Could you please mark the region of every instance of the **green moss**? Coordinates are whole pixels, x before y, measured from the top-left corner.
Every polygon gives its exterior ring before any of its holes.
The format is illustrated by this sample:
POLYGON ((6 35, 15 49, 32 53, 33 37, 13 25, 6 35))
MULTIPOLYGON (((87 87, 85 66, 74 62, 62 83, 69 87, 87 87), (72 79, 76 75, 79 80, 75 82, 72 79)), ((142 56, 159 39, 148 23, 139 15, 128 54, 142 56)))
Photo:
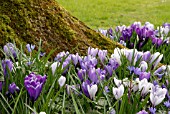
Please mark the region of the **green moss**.
POLYGON ((26 44, 27 43, 38 44, 40 40, 41 37, 42 41, 42 44, 44 51, 48 52, 55 48, 57 49, 55 54, 59 52, 64 50, 67 51, 72 51, 72 53, 74 53, 78 52, 82 55, 86 53, 87 49, 89 46, 98 48, 103 49, 107 49, 112 54, 113 50, 117 44, 112 42, 111 41, 100 34, 89 28, 83 23, 76 18, 72 16, 62 7, 54 0, 1 0, 0 5, 0 23, 1 21, 0 30, 0 45, 6 44, 5 43, 5 42, 13 40, 26 44))

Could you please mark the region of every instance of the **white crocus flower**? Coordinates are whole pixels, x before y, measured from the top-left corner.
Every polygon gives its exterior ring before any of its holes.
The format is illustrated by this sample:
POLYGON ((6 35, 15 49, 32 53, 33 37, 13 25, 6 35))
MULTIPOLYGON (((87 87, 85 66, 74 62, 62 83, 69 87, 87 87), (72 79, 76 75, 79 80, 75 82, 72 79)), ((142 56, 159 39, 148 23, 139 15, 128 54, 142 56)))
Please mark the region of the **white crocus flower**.
POLYGON ((161 54, 158 52, 157 52, 153 54, 149 63, 152 64, 152 62, 155 69, 156 67, 162 59, 163 58, 163 54, 161 54))
POLYGON ((122 97, 124 92, 124 86, 122 85, 117 88, 114 87, 112 88, 113 94, 114 95, 116 99, 118 99, 122 97))
POLYGON ((139 84, 140 82, 139 78, 136 78, 136 80, 132 82, 132 89, 135 93, 139 88, 139 84))
POLYGON ((148 82, 149 81, 145 78, 139 82, 139 91, 141 91, 141 95, 144 96, 148 93, 153 84, 148 82))
POLYGON ((164 89, 160 88, 157 84, 156 86, 152 86, 150 94, 150 100, 154 106, 155 106, 161 103, 165 97, 166 93, 167 93, 167 89, 163 88, 164 89))
POLYGON ((129 78, 124 78, 123 81, 124 86, 127 87, 129 86, 130 82, 128 79, 129 78))
POLYGON ((141 70, 141 71, 145 72, 148 68, 148 64, 144 61, 141 61, 140 65, 139 66, 141 70))
POLYGON ((91 86, 89 85, 87 85, 87 89, 91 99, 94 99, 95 97, 96 91, 97 93, 98 88, 96 84, 95 84, 91 86))
POLYGON ((117 79, 114 77, 114 82, 117 87, 119 87, 122 83, 122 81, 117 79))
POLYGON ((66 82, 66 78, 63 76, 61 76, 58 80, 58 82, 60 86, 60 87, 64 86, 65 82, 66 82))
POLYGON ((51 65, 52 71, 53 76, 54 75, 56 70, 56 68, 61 64, 59 62, 55 62, 51 65))
POLYGON ((168 26, 165 26, 164 30, 163 28, 165 35, 169 35, 168 34, 170 30, 168 26))

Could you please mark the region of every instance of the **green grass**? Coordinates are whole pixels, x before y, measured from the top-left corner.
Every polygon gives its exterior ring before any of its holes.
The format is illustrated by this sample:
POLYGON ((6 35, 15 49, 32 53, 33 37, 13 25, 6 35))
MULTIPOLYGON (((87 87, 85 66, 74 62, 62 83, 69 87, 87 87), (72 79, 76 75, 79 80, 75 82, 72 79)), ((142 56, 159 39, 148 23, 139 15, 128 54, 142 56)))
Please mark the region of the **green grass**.
POLYGON ((90 27, 94 29, 101 28, 116 27, 114 26, 125 24, 125 25, 129 25, 133 23, 135 21, 140 21, 144 24, 147 20, 157 26, 160 25, 165 22, 170 22, 170 0, 166 0, 165 2, 161 2, 164 0, 57 0, 59 3, 73 15, 78 18, 85 23, 90 27))

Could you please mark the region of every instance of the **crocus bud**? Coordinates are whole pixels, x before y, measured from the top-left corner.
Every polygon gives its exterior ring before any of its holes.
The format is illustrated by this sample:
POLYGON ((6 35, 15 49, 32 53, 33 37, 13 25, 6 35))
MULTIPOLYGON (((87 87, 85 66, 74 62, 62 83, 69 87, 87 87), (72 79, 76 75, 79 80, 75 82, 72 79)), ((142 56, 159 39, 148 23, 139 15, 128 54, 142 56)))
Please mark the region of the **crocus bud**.
POLYGON ((90 96, 90 98, 94 100, 95 99, 95 95, 98 89, 98 88, 96 84, 95 84, 91 86, 89 85, 87 85, 88 92, 90 96))
POLYGON ((19 90, 20 90, 18 86, 16 86, 16 85, 13 81, 13 83, 9 85, 8 89, 9 93, 14 94, 14 92, 19 92, 19 90))
POLYGON ((63 76, 61 76, 58 80, 58 82, 61 88, 62 87, 63 87, 66 81, 66 78, 63 76))
POLYGON ((14 45, 15 44, 9 43, 7 43, 3 48, 5 54, 8 56, 12 55, 14 58, 17 57, 16 48, 14 45))
POLYGON ((54 75, 57 67, 59 67, 60 63, 61 62, 55 62, 51 65, 52 71, 53 76, 54 75))
POLYGON ((5 60, 2 60, 2 68, 3 68, 3 73, 4 73, 4 76, 7 76, 8 75, 8 70, 11 72, 13 68, 13 64, 11 60, 5 59, 5 60), (7 69, 9 69, 7 70, 7 69))
POLYGON ((28 52, 32 52, 33 49, 34 51, 35 46, 35 45, 30 44, 32 45, 28 44, 27 43, 26 47, 28 51, 28 52))

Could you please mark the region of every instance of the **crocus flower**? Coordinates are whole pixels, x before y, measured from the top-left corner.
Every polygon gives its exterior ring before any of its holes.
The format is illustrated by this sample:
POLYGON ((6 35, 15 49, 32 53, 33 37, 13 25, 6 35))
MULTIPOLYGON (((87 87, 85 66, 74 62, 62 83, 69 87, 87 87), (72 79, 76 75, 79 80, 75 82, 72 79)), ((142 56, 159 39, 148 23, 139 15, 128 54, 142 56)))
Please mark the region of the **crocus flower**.
POLYGON ((84 69, 79 69, 77 74, 80 80, 83 81, 85 77, 86 73, 86 70, 84 69))
POLYGON ((91 97, 89 98, 94 100, 95 99, 95 95, 98 89, 97 85, 95 84, 93 85, 89 86, 91 85, 87 85, 87 89, 90 96, 91 97))
POLYGON ((136 114, 147 114, 149 113, 144 110, 141 111, 140 111, 136 114))
POLYGON ((145 72, 148 68, 148 64, 144 61, 140 61, 142 62, 139 64, 139 66, 141 70, 141 71, 145 72))
POLYGON ((20 90, 18 86, 16 86, 16 84, 14 82, 10 84, 8 88, 9 93, 14 94, 14 92, 19 92, 19 90, 20 90))
POLYGON ((7 76, 8 75, 8 70, 11 72, 13 68, 13 64, 11 60, 5 59, 5 60, 2 60, 2 68, 3 68, 3 73, 4 73, 4 76, 7 76), (7 69, 9 69, 7 70, 7 69))
POLYGON ((151 55, 150 51, 147 51, 143 53, 143 58, 142 56, 143 61, 144 61, 148 62, 151 56, 151 55))
POLYGON ((141 80, 145 78, 148 80, 149 80, 151 74, 149 73, 151 72, 140 72, 139 75, 139 79, 141 80))
POLYGON ((27 43, 26 47, 28 51, 28 52, 32 52, 33 49, 34 51, 35 46, 35 45, 30 44, 32 45, 28 44, 27 43))
POLYGON ((158 52, 154 53, 151 57, 151 61, 150 59, 149 63, 154 65, 153 66, 155 69, 156 67, 162 59, 163 58, 163 54, 161 54, 158 52))
POLYGON ((150 109, 149 107, 149 110, 151 114, 155 114, 156 112, 156 108, 151 107, 150 109))
POLYGON ((85 80, 87 81, 83 82, 81 86, 82 88, 83 93, 88 97, 90 97, 88 90, 87 85, 90 85, 90 81, 89 80, 85 80))
POLYGON ((40 94, 42 90, 44 84, 45 84, 47 76, 45 74, 44 76, 33 74, 35 73, 31 73, 25 77, 24 82, 24 86, 26 87, 27 91, 29 94, 30 98, 32 101, 36 101, 40 94))
POLYGON ((88 55, 92 55, 90 56, 96 57, 96 56, 98 52, 98 48, 90 48, 89 46, 88 51, 88 55))
POLYGON ((88 76, 91 81, 95 83, 99 82, 98 81, 98 75, 96 73, 96 69, 94 68, 90 68, 88 72, 88 76))
POLYGON ((16 48, 14 45, 15 44, 9 43, 7 43, 3 48, 4 51, 7 56, 10 56, 12 53, 12 55, 14 58, 17 57, 16 48))
POLYGON ((157 86, 152 86, 151 89, 150 96, 150 100, 153 105, 154 106, 155 106, 161 103, 164 99, 167 92, 167 89, 163 88, 163 89, 158 86, 160 85, 155 85, 157 86))
POLYGON ((57 68, 58 67, 60 66, 60 62, 55 62, 51 65, 52 71, 53 76, 54 75, 57 68))
POLYGON ((77 52, 76 55, 72 54, 71 57, 72 60, 75 66, 77 65, 79 58, 79 56, 77 52))
POLYGON ((98 53, 98 55, 101 61, 102 61, 103 63, 106 58, 107 54, 107 50, 99 50, 98 53))
POLYGON ((170 108, 170 101, 166 101, 165 103, 164 101, 164 105, 168 108, 170 108))
POLYGON ((166 66, 162 65, 164 66, 159 67, 154 73, 154 75, 158 76, 159 78, 163 78, 161 77, 165 74, 166 66))
POLYGON ((141 91, 141 95, 144 96, 148 93, 153 84, 148 82, 149 81, 145 78, 139 82, 139 91, 141 91))
POLYGON ((118 99, 122 97, 124 92, 124 87, 125 86, 121 85, 117 88, 114 87, 112 88, 113 94, 115 97, 115 99, 118 99))
POLYGON ((114 77, 114 82, 117 87, 121 86, 122 82, 122 80, 118 80, 118 79, 114 77))
POLYGON ((66 81, 66 78, 63 76, 61 76, 58 80, 58 82, 61 88, 62 87, 63 87, 66 81))
POLYGON ((105 36, 107 36, 107 30, 99 29, 100 33, 101 33, 105 36))

